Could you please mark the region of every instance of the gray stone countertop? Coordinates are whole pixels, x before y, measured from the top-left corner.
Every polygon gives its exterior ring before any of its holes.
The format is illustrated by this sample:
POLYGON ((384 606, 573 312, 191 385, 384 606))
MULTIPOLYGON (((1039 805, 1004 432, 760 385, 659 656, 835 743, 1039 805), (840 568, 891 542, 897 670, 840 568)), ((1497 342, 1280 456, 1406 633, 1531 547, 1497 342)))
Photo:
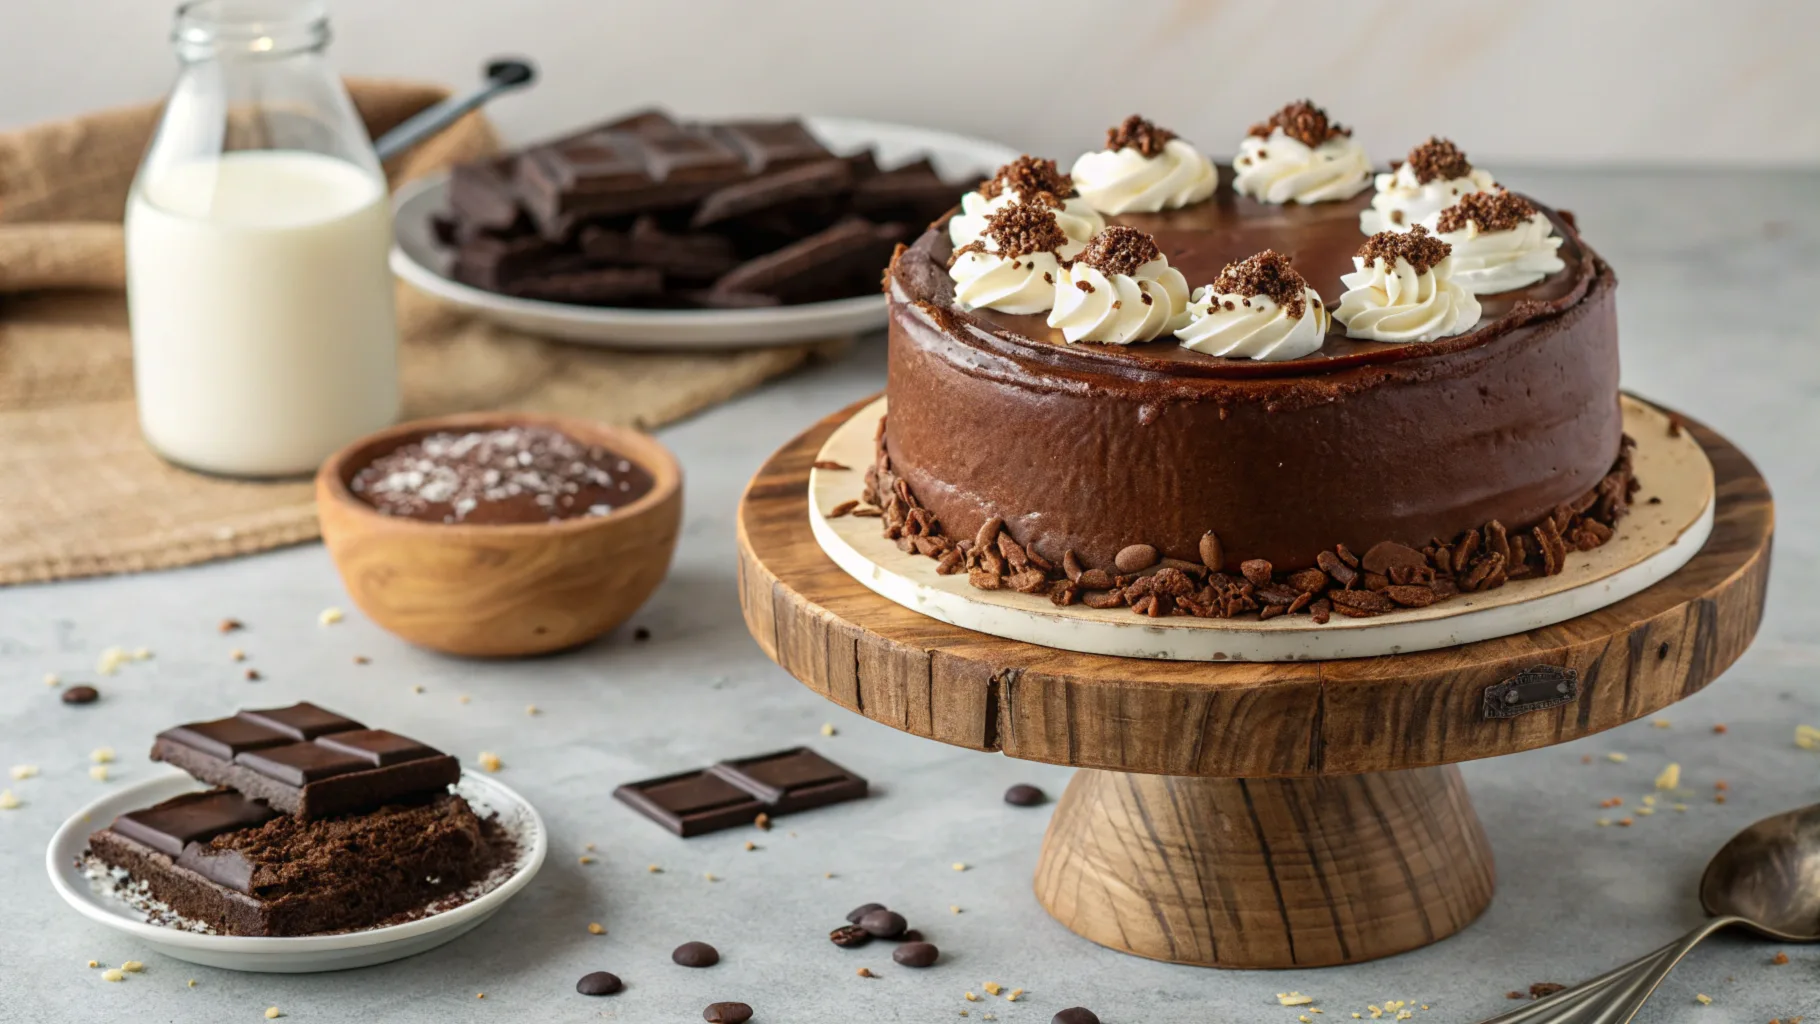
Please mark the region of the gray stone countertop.
MULTIPOLYGON (((269 1005, 301 1021, 694 1021, 716 999, 751 1002, 757 1023, 980 1020, 1045 1024, 1059 1007, 1089 1005, 1109 1024, 1297 1021, 1274 995, 1291 989, 1312 995, 1330 1023, 1402 999, 1418 1021, 1470 1022, 1511 1007, 1504 993, 1541 981, 1574 982, 1656 947, 1702 919, 1693 891, 1706 859, 1734 832, 1758 818, 1820 798, 1820 753, 1793 744, 1796 723, 1820 725, 1814 519, 1820 410, 1820 175, 1553 171, 1508 174, 1511 184, 1575 211, 1586 236, 1618 270, 1626 387, 1708 422, 1755 457, 1773 485, 1783 516, 1767 617, 1753 649, 1714 686, 1660 715, 1580 742, 1464 766, 1498 859, 1499 894, 1490 911, 1458 936, 1412 954, 1347 968, 1250 974, 1165 965, 1106 951, 1065 931, 1035 904, 1030 882, 1049 808, 1015 809, 999 801, 1006 785, 1029 780, 1059 795, 1070 771, 941 745, 871 723, 820 699, 769 662, 746 634, 736 601, 733 509, 746 478, 772 451, 823 414, 882 387, 882 340, 662 432, 687 468, 686 527, 671 576, 629 627, 578 652, 527 661, 465 662, 406 647, 357 614, 323 627, 318 611, 350 603, 319 544, 185 570, 0 590, 0 765, 37 764, 39 777, 4 781, 23 805, 0 813, 0 1021, 259 1021, 269 1005), (420 737, 469 759, 488 749, 505 760, 500 777, 540 808, 553 852, 538 879, 484 926, 436 952, 382 966, 330 975, 257 975, 197 967, 154 954, 64 907, 44 878, 44 846, 63 818, 104 790, 167 770, 142 759, 154 732, 168 724, 305 698, 420 737), (616 783, 804 742, 874 780, 875 798, 785 819, 769 834, 742 829, 682 842, 611 800, 616 783), (896 967, 884 945, 843 952, 824 938, 853 904, 887 902, 943 949, 944 961, 926 972, 896 967), (1671 759, 1698 797, 1626 828, 1597 826, 1605 797, 1639 798, 1671 759), (690 938, 713 942, 725 959, 706 972, 672 966, 669 950, 690 938), (41 681, 47 672, 103 689, 99 704, 70 708, 41 681), (577 977, 602 968, 626 978, 626 992, 603 1000, 576 995, 577 977), (98 652, 111 645, 154 652, 109 677, 95 675, 98 652), (110 985, 84 964, 145 960, 146 971, 110 985), (108 783, 88 777, 89 752, 104 745, 121 752, 108 783), (227 651, 243 647, 264 679, 247 683, 227 651), (1017 1003, 983 995, 986 981, 1026 990, 1017 1003), (223 637, 215 623, 231 615, 249 628, 223 637)), ((1820 951, 1789 947, 1785 966, 1764 941, 1721 937, 1676 971, 1641 1020, 1741 1022, 1820 1016, 1820 951)))

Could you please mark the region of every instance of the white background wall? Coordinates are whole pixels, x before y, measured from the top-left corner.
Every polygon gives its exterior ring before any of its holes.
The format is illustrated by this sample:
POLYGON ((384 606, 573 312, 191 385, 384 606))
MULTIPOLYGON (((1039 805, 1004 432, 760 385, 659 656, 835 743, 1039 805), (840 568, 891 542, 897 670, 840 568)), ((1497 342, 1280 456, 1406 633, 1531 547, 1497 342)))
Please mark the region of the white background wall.
MULTIPOLYGON (((467 83, 489 55, 524 54, 538 62, 544 77, 535 89, 493 111, 509 136, 523 141, 654 101, 691 115, 812 111, 888 118, 989 136, 1063 161, 1098 142, 1106 125, 1138 110, 1216 153, 1229 153, 1249 122, 1306 93, 1350 125, 1379 160, 1397 156, 1431 132, 1451 136, 1483 163, 1820 165, 1820 3, 1815 0, 1301 0, 911 0, 889 4, 846 0, 329 0, 337 32, 333 55, 344 71, 467 83)), ((0 0, 0 128, 161 95, 174 69, 167 41, 171 5, 163 0, 0 0)))

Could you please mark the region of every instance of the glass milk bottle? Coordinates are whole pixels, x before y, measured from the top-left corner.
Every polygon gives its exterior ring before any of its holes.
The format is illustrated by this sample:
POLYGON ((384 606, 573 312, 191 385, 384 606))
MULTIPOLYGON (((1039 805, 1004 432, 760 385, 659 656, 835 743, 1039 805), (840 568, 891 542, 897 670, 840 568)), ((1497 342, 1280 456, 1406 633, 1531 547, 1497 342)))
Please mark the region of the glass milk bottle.
POLYGON ((320 0, 199 0, 178 8, 173 40, 182 69, 130 193, 125 222, 128 295, 141 429, 150 446, 170 461, 209 473, 249 477, 307 474, 338 447, 395 419, 399 403, 393 284, 387 261, 392 235, 385 178, 361 120, 325 56, 330 31, 320 0))

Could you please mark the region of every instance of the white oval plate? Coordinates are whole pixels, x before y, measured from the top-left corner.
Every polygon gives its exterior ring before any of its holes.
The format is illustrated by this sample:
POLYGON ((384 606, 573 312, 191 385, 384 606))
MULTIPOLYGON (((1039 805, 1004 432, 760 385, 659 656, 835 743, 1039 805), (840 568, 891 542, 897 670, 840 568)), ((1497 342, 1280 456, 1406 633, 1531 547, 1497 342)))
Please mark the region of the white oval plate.
MULTIPOLYGON (((393 272, 416 288, 509 327, 539 335, 609 347, 646 350, 717 349, 779 345, 883 329, 886 322, 885 298, 875 294, 824 302, 760 309, 726 310, 658 310, 583 306, 500 295, 455 281, 448 276, 449 254, 435 243, 431 218, 446 208, 447 174, 420 179, 401 188, 394 198, 395 241, 390 261, 393 272)), ((842 155, 873 147, 881 166, 889 169, 927 155, 944 179, 956 181, 987 177, 1020 154, 998 143, 938 131, 860 119, 808 116, 802 121, 832 151, 842 155)))
POLYGON ((203 787, 187 774, 175 772, 116 790, 84 807, 58 829, 47 848, 46 865, 53 886, 62 898, 85 917, 126 934, 171 957, 211 967, 266 973, 312 973, 370 966, 415 955, 451 941, 484 922, 536 875, 547 853, 546 831, 534 808, 514 791, 487 777, 465 771, 456 789, 479 807, 496 811, 502 820, 514 820, 514 830, 527 841, 516 871, 492 890, 463 905, 424 918, 390 926, 340 934, 290 937, 236 936, 204 934, 148 923, 140 912, 121 901, 94 891, 88 878, 74 864, 88 846, 88 836, 120 815, 203 787))

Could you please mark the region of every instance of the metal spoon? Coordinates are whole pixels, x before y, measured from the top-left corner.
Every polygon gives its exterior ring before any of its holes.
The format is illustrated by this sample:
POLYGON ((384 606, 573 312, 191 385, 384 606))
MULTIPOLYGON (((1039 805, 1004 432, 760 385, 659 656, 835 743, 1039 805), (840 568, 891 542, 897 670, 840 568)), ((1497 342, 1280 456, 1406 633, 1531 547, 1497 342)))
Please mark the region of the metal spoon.
POLYGON ((530 62, 516 59, 500 59, 489 62, 485 67, 483 83, 466 94, 452 97, 419 112, 397 125, 376 142, 375 148, 380 160, 384 162, 426 140, 441 131, 462 116, 500 94, 533 83, 536 77, 535 68, 530 62))
POLYGON ((1484 1024, 1628 1024, 1674 966, 1708 935, 1738 925, 1768 938, 1791 943, 1820 942, 1820 808, 1818 804, 1760 820, 1734 837, 1709 862, 1700 886, 1701 905, 1713 917, 1681 939, 1617 969, 1516 1010, 1487 1020, 1484 1024))

